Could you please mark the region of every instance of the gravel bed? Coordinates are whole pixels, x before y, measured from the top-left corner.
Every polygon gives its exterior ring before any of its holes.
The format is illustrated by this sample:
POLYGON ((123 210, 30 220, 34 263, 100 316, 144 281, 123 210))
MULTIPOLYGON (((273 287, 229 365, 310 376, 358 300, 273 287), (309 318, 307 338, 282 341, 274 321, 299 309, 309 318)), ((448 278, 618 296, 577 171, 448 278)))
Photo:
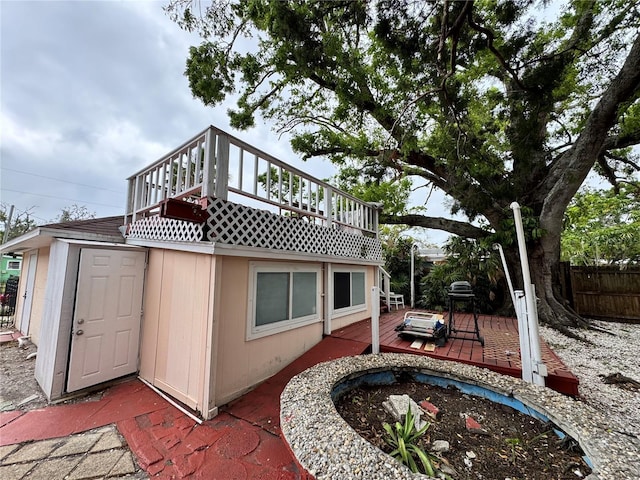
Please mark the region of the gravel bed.
MULTIPOLYGON (((300 464, 318 480, 349 479, 386 480, 390 478, 411 480, 428 477, 411 472, 362 438, 339 416, 331 399, 332 390, 340 383, 370 373, 402 370, 419 372, 488 389, 507 398, 513 398, 545 416, 577 441, 594 464, 594 472, 588 476, 588 480, 637 480, 640 476, 640 439, 622 430, 621 425, 613 426, 609 411, 600 411, 585 402, 578 401, 549 389, 526 383, 514 378, 464 364, 408 354, 379 354, 343 358, 319 364, 293 377, 282 392, 280 417, 283 436, 300 464)), ((588 351, 582 346, 583 354, 589 355, 588 351)))
POLYGON ((640 324, 617 323, 600 321, 593 321, 594 325, 612 334, 589 330, 574 330, 575 333, 591 341, 594 345, 589 345, 561 334, 554 330, 544 326, 540 326, 540 335, 563 362, 579 379, 579 392, 581 401, 606 414, 613 420, 619 422, 619 429, 640 439, 640 391, 627 390, 615 384, 607 384, 603 382, 603 376, 618 373, 640 382, 640 324))

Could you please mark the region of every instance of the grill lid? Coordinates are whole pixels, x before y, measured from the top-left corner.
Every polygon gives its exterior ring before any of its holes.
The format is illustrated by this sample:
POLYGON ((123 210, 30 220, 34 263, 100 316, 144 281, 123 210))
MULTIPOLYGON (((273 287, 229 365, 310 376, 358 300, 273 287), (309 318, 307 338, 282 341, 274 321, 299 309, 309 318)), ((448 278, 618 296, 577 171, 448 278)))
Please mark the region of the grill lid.
POLYGON ((455 281, 450 285, 449 290, 451 293, 464 294, 469 294, 473 292, 471 285, 468 281, 455 281))

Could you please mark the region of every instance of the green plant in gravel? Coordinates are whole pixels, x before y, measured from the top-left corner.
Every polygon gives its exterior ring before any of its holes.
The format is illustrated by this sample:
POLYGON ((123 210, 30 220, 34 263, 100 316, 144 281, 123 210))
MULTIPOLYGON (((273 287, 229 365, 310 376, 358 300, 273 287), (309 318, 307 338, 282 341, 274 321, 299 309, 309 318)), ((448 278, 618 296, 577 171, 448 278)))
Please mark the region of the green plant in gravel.
POLYGON ((510 458, 511 464, 515 465, 516 461, 516 447, 520 445, 522 443, 520 439, 518 438, 509 438, 505 439, 505 441, 509 446, 510 447, 511 459, 510 458))
POLYGON ((422 465, 426 474, 430 476, 434 476, 434 468, 428 454, 421 448, 417 445, 417 441, 424 435, 431 423, 426 423, 423 427, 417 430, 415 426, 413 415, 410 409, 406 413, 404 424, 396 422, 394 427, 385 422, 383 425, 386 435, 384 439, 394 450, 389 454, 409 467, 414 474, 419 472, 415 457, 417 457, 422 465))
POLYGON ((547 439, 550 432, 548 431, 537 435, 529 440, 523 440, 519 438, 506 438, 505 441, 510 447, 511 458, 511 462, 514 466, 516 462, 516 457, 517 449, 523 446, 528 447, 539 441, 543 439, 547 439))

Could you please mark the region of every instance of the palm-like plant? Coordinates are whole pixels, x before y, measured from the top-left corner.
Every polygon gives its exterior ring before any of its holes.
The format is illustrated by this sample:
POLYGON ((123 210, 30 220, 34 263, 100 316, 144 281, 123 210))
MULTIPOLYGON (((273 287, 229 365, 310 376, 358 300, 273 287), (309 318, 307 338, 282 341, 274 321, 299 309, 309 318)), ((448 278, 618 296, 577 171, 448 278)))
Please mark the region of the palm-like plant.
POLYGON ((387 434, 385 440, 393 449, 390 455, 409 467, 413 473, 418 473, 418 467, 414 457, 417 457, 422 465, 425 473, 430 476, 434 476, 434 468, 428 455, 416 443, 418 439, 424 435, 431 423, 426 423, 423 427, 418 430, 415 425, 411 408, 406 413, 404 424, 396 422, 394 427, 384 422, 383 427, 387 434))

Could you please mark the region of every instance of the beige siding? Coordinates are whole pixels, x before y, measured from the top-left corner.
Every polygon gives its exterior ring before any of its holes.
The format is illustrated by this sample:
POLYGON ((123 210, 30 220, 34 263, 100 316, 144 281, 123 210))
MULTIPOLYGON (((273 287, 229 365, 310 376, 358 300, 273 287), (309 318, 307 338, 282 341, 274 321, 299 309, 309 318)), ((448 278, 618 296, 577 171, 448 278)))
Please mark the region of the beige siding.
MULTIPOLYGON (((158 249, 151 249, 146 279, 141 347, 140 372, 141 377, 194 408, 203 411, 227 403, 276 373, 322 340, 323 321, 247 341, 247 332, 249 273, 250 262, 258 259, 228 256, 219 256, 158 249), (205 392, 207 375, 211 387, 205 392)), ((334 319, 333 326, 337 328, 370 317, 369 305, 365 311, 334 319)), ((367 289, 372 288, 375 275, 375 267, 367 267, 367 289)))
POLYGON ((19 279, 18 290, 18 296, 17 298, 15 316, 14 314, 15 324, 16 328, 19 328, 20 322, 22 317, 22 313, 24 308, 24 296, 26 287, 30 256, 30 252, 26 252, 22 254, 23 256, 23 260, 19 279))
POLYGON ((215 399, 217 405, 223 405, 274 374, 322 340, 322 322, 249 341, 246 340, 249 263, 250 259, 238 257, 219 257, 221 285, 220 300, 215 311, 219 336, 216 372, 215 399))
MULTIPOLYGON (((37 262, 31 311, 29 327, 29 332, 22 332, 31 336, 31 341, 38 346, 40 338, 41 322, 45 308, 45 294, 48 272, 50 247, 38 249, 37 262)), ((21 277, 20 298, 24 295, 24 289, 26 286, 26 272, 28 272, 28 264, 23 269, 24 277, 21 277)), ((16 316, 16 322, 20 321, 22 311, 22 307, 16 316)))
POLYGON ((205 355, 207 340, 207 327, 209 315, 210 282, 213 256, 186 252, 152 249, 149 253, 149 262, 144 300, 144 313, 143 317, 140 376, 193 408, 202 411, 205 385, 205 355))

